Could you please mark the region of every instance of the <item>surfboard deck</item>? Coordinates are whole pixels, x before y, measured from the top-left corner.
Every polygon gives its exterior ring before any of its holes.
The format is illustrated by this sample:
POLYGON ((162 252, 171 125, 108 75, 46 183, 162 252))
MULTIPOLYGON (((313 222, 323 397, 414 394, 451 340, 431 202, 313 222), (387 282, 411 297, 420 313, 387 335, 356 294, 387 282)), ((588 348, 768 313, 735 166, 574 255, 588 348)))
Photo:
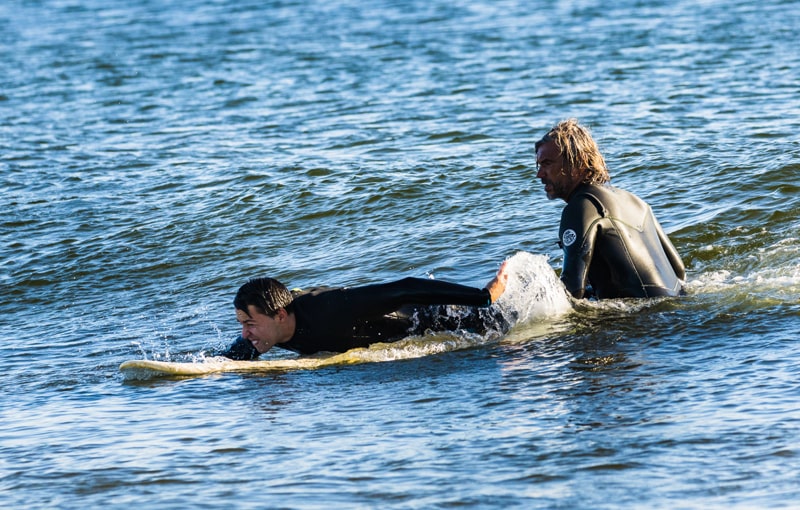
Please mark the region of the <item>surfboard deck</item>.
POLYGON ((229 372, 266 372, 285 371, 303 369, 313 369, 331 365, 357 363, 362 360, 344 353, 322 357, 270 360, 243 361, 217 357, 198 362, 159 361, 142 359, 125 361, 120 365, 119 369, 125 380, 144 380, 162 377, 180 377, 199 376, 229 372))

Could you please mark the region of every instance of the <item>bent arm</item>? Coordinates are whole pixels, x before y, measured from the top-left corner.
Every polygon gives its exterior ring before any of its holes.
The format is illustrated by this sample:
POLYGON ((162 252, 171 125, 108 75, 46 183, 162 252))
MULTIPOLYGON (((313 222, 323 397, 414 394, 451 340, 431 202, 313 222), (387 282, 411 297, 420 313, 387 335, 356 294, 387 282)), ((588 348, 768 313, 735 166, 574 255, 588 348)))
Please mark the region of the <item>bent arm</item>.
POLYGON ((572 244, 567 245, 569 238, 565 241, 562 234, 563 258, 562 272, 560 278, 568 292, 576 299, 586 298, 586 290, 588 279, 588 272, 594 255, 597 233, 596 225, 586 229, 582 224, 575 234, 576 238, 572 244))
POLYGON ((599 211, 603 209, 601 204, 593 197, 584 195, 574 197, 563 210, 559 230, 559 239, 563 252, 563 259, 562 272, 560 278, 566 289, 573 297, 580 299, 586 296, 586 288, 588 281, 588 272, 593 259, 598 231, 596 222, 600 219, 599 211))
POLYGON ((572 250, 564 248, 564 257, 562 269, 561 280, 567 290, 574 298, 579 299, 585 297, 586 291, 588 270, 592 259, 594 244, 594 236, 587 236, 584 243, 572 250))

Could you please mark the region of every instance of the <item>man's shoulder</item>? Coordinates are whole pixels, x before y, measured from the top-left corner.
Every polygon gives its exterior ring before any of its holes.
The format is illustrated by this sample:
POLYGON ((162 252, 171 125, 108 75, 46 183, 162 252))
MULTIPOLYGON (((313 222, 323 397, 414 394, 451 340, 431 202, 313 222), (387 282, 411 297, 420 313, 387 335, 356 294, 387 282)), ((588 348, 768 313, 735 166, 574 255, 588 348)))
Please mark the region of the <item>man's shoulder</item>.
POLYGON ((562 218, 578 215, 582 216, 595 211, 602 215, 603 210, 605 209, 604 204, 609 201, 613 201, 613 192, 610 186, 600 186, 596 185, 582 184, 571 194, 562 214, 562 218))
POLYGON ((319 286, 304 289, 298 288, 291 289, 291 293, 294 299, 311 297, 326 293, 331 291, 338 290, 336 287, 319 286))
POLYGON ((607 184, 581 184, 575 191, 572 197, 570 197, 570 203, 574 200, 590 200, 593 198, 602 200, 605 199, 613 199, 617 197, 631 195, 631 193, 620 188, 607 184))
POLYGON ((614 210, 620 207, 625 207, 632 206, 636 208, 640 208, 647 205, 644 201, 632 192, 606 184, 602 185, 583 184, 578 188, 568 202, 567 207, 577 209, 581 209, 593 206, 597 208, 602 214, 609 209, 614 210))
POLYGON ((343 300, 342 293, 345 289, 337 287, 331 287, 322 286, 305 289, 292 289, 294 310, 297 316, 315 315, 326 310, 331 310, 340 304, 343 300))
POLYGON ((574 249, 583 244, 581 240, 596 222, 602 219, 605 214, 606 209, 603 204, 604 200, 593 193, 595 186, 582 185, 572 193, 562 212, 559 230, 559 243, 563 250, 574 249))

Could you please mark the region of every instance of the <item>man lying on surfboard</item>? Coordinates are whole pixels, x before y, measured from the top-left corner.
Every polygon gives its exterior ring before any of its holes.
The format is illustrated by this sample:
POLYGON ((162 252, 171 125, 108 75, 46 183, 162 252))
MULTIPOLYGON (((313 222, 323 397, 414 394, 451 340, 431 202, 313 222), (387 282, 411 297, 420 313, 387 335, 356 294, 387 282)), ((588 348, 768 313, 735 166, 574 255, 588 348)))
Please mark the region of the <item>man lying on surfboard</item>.
POLYGON ((467 330, 480 333, 493 329, 503 332, 509 327, 498 310, 487 308, 503 294, 508 278, 507 262, 503 262, 492 280, 482 289, 432 279, 408 278, 388 283, 348 288, 317 288, 306 291, 290 291, 280 282, 271 278, 254 278, 240 287, 234 300, 236 316, 242 327, 241 337, 221 355, 234 359, 255 359, 275 346, 302 354, 311 354, 322 351, 341 352, 379 342, 393 342, 409 336, 423 334, 427 331, 446 331, 467 330), (454 310, 436 305, 461 305, 454 310))

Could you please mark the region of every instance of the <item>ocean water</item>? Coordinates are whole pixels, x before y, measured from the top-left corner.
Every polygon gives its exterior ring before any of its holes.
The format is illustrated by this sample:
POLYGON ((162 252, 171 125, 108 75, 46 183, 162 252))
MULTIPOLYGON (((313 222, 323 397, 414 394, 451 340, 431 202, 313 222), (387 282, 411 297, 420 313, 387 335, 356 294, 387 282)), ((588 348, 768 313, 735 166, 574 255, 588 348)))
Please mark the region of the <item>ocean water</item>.
MULTIPOLYGON (((800 2, 792 0, 562 2, 399 0, 126 0, 5 0, 0 6, 0 506, 7 508, 482 508, 800 508, 800 54, 797 50, 800 2), (512 283, 499 305, 520 317, 506 336, 439 335, 371 348, 359 363, 257 374, 126 380, 117 367, 129 359, 201 360, 238 335, 231 298, 249 276, 272 275, 292 286, 357 285, 410 276, 433 277, 482 287, 506 258, 512 258, 512 283), (562 202, 548 202, 536 177, 533 143, 555 122, 573 116, 590 126, 609 163, 613 183, 646 198, 686 262, 688 296, 675 300, 568 302, 554 277, 561 261, 556 237, 562 202)), ((265 359, 292 358, 291 354, 270 352, 265 359)))

